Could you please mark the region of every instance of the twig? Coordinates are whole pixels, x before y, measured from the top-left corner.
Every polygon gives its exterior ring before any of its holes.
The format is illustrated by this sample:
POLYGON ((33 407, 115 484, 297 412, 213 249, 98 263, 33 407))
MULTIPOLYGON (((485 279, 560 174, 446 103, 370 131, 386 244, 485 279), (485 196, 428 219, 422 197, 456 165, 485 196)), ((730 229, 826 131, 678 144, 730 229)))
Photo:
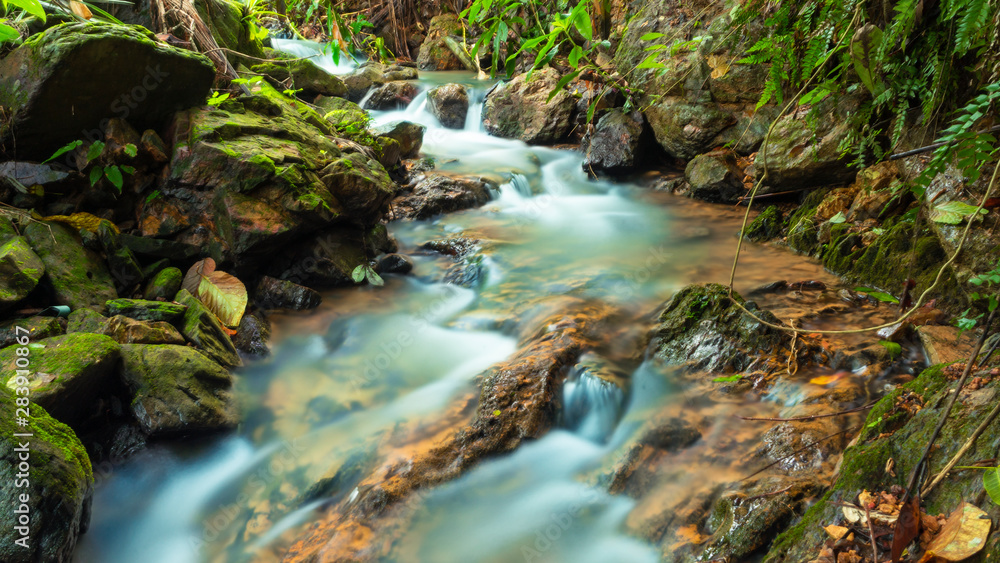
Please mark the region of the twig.
POLYGON ((798 417, 786 418, 758 417, 746 417, 737 415, 738 419, 750 421, 762 421, 785 422, 806 421, 818 419, 834 417, 853 413, 872 408, 876 404, 873 402, 868 404, 850 409, 833 413, 818 415, 798 417))
POLYGON ((946 465, 921 492, 921 497, 926 497, 945 477, 948 473, 958 462, 963 455, 970 449, 985 430, 996 418, 1000 412, 1000 402, 997 402, 993 409, 976 429, 965 443, 946 465))
POLYGON ((743 503, 750 502, 760 499, 778 495, 788 491, 794 487, 794 483, 785 488, 779 490, 761 494, 753 496, 747 498, 742 501, 743 503))
MULTIPOLYGON (((930 145, 907 151, 889 156, 887 160, 896 160, 919 154, 925 153, 943 146, 954 144, 958 142, 957 139, 956 141, 935 143, 930 145)), ((1000 125, 997 125, 990 128, 974 133, 977 135, 1000 131, 1000 125)))
POLYGON ((951 396, 947 405, 931 435, 923 452, 913 470, 907 484, 902 501, 906 501, 917 480, 923 466, 926 462, 932 447, 944 426, 951 411, 972 369, 974 362, 978 355, 983 344, 989 333, 996 311, 992 311, 988 317, 984 325, 983 333, 977 341, 955 390, 951 396))
POLYGON ((870 511, 867 505, 863 503, 864 505, 865 512, 867 524, 869 531, 869 537, 872 548, 873 554, 873 563, 878 563, 878 554, 875 535, 870 514, 870 511))
POLYGON ((827 440, 837 436, 843 434, 859 429, 862 425, 859 425, 825 436, 809 444, 805 445, 765 466, 751 474, 739 480, 746 480, 757 475, 779 463, 807 449, 817 445, 827 440))

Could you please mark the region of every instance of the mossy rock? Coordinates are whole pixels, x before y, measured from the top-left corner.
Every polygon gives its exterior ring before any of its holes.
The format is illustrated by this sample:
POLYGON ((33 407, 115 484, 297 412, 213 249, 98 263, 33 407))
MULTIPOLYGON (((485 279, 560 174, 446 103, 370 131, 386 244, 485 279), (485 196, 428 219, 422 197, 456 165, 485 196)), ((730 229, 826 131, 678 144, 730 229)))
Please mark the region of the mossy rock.
POLYGON ((298 59, 291 61, 272 61, 251 66, 251 72, 268 77, 275 88, 301 90, 300 95, 305 98, 312 99, 319 95, 327 96, 342 97, 347 95, 347 88, 342 79, 327 72, 308 59, 298 59))
POLYGON ((94 309, 88 308, 80 308, 71 312, 68 318, 68 323, 66 328, 66 332, 71 333, 80 332, 84 333, 103 334, 106 326, 109 319, 94 309))
POLYGON ((158 321, 175 322, 184 317, 187 307, 183 304, 148 300, 130 299, 117 299, 106 302, 106 306, 109 316, 121 315, 142 321, 158 321))
POLYGON ((168 300, 172 300, 181 287, 184 276, 180 269, 174 267, 170 267, 162 270, 150 281, 145 290, 144 297, 147 300, 155 300, 159 299, 168 300))
MULTIPOLYGON (((100 399, 107 394, 120 360, 120 346, 107 336, 83 333, 72 333, 36 341, 29 346, 30 374, 28 378, 32 401, 46 409, 53 417, 74 428, 80 429, 88 418, 96 412, 100 399)), ((0 350, 0 365, 4 370, 4 383, 11 389, 20 346, 11 346, 0 350)))
POLYGON ((235 427, 239 421, 237 405, 232 392, 232 377, 229 372, 195 349, 185 346, 129 344, 122 347, 122 378, 133 394, 131 405, 132 411, 144 431, 153 436, 169 434, 215 431, 235 427))
POLYGON ((106 301, 117 298, 113 280, 102 258, 94 252, 84 247, 70 227, 61 223, 49 222, 32 222, 24 230, 25 237, 45 266, 45 274, 43 280, 47 281, 52 290, 54 301, 58 304, 67 305, 74 309, 82 307, 103 306, 106 301))
POLYGON ((180 325, 181 333, 189 340, 201 349, 204 354, 224 367, 233 367, 242 365, 239 355, 230 338, 218 318, 187 290, 181 289, 176 296, 177 302, 187 307, 180 325))
POLYGON ((363 131, 370 121, 370 116, 367 111, 356 104, 342 97, 318 96, 314 103, 320 109, 319 113, 339 131, 350 129, 358 131, 363 131))
POLYGON ((265 57, 264 49, 261 41, 251 37, 248 25, 250 16, 245 5, 235 0, 195 0, 194 5, 200 16, 208 25, 213 37, 220 46, 236 53, 225 53, 232 64, 254 64, 256 60, 265 57), (245 57, 240 55, 249 55, 245 57))
POLYGON ((667 153, 677 158, 688 160, 708 151, 712 146, 716 136, 736 123, 736 119, 733 114, 712 103, 694 103, 679 99, 668 99, 659 103, 651 105, 644 113, 659 143, 667 153))
POLYGON ((31 403, 27 426, 16 427, 14 417, 18 407, 11 389, 4 387, 0 389, 0 411, 7 413, 0 424, 0 509, 10 519, 0 534, 0 560, 12 563, 71 562, 78 537, 89 525, 91 495, 94 482, 91 464, 84 446, 69 427, 53 418, 39 405, 31 403), (25 548, 14 542, 23 536, 15 529, 17 509, 26 510, 30 516, 30 538, 25 548), (27 464, 26 481, 19 465, 23 461, 27 464), (24 461, 22 447, 26 443, 28 459, 24 461), (31 432, 31 437, 18 437, 13 434, 31 432), (28 496, 26 504, 21 502, 22 495, 28 496))
POLYGON ((25 319, 16 319, 0 322, 0 349, 17 343, 17 339, 27 334, 30 342, 64 334, 66 330, 58 317, 33 316, 25 319))
POLYGON ((0 126, 0 146, 16 147, 18 158, 44 160, 66 143, 97 131, 105 126, 110 115, 127 114, 128 122, 141 129, 161 126, 175 111, 203 103, 207 96, 215 75, 214 67, 204 55, 159 44, 151 32, 141 27, 95 22, 75 22, 58 25, 31 37, 0 62, 0 105, 17 109, 7 126, 0 126))
POLYGON ((24 299, 37 285, 45 272, 45 265, 32 249, 26 240, 21 237, 13 237, 4 243, 0 244, 0 311, 7 309, 24 299))
POLYGON ((754 219, 744 232, 744 237, 748 240, 755 242, 763 242, 775 239, 781 235, 783 220, 781 211, 775 206, 769 206, 754 219))

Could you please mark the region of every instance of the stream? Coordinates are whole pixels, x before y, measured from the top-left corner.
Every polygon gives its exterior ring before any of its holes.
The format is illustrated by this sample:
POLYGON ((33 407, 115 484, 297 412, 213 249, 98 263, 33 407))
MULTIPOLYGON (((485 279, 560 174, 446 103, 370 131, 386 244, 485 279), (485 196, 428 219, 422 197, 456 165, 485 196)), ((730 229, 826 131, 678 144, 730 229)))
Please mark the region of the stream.
MULTIPOLYGON (((473 104, 465 131, 443 129, 427 110, 424 92, 405 110, 372 113, 377 124, 403 119, 427 125, 423 149, 441 171, 500 178, 500 189, 485 207, 420 221, 389 223, 390 232, 415 263, 413 276, 386 276, 385 287, 349 287, 325 292, 323 305, 311 312, 273 314, 272 357, 239 370, 237 380, 245 415, 239 430, 195 441, 155 443, 111 470, 98 471, 91 525, 77 549, 77 561, 111 563, 168 563, 278 561, 295 537, 329 505, 352 496, 379 441, 403 423, 432 418, 460 393, 474 389, 477 375, 516 352, 518 324, 545 304, 566 295, 603 301, 623 311, 632 330, 647 330, 659 305, 687 283, 728 280, 743 209, 709 205, 624 183, 588 179, 579 152, 541 147, 488 136, 480 127, 481 102, 490 85, 466 73, 421 73, 420 89, 455 81, 469 85, 473 104), (425 242, 460 236, 474 240, 481 250, 465 266, 473 281, 463 286, 442 282, 455 264, 451 258, 420 249, 425 242), (322 494, 311 486, 323 481, 322 494)), ((624 388, 594 376, 584 362, 572 370, 562 390, 561 427, 505 456, 485 459, 461 478, 419 493, 417 516, 392 547, 387 560, 439 562, 500 561, 659 561, 661 548, 642 540, 628 524, 638 505, 628 495, 611 495, 601 479, 649 412, 681 396, 662 376, 662 367, 639 359, 628 370, 624 388)), ((838 281, 812 261, 772 247, 746 245, 736 288, 742 292, 777 279, 818 280, 834 286, 838 281)), ((741 455, 737 450, 690 470, 698 481, 739 480, 741 455)), ((727 433, 741 431, 731 414, 738 404, 705 412, 716 421, 697 448, 715 448, 727 433)), ((745 411, 772 414, 796 399, 791 391, 779 398, 760 398, 745 411)), ((300 57, 316 51, 308 43, 283 41, 280 48, 300 57)), ((323 59, 325 69, 345 73, 351 64, 323 59)), ((686 487, 684 478, 672 476, 671 487, 686 487)))

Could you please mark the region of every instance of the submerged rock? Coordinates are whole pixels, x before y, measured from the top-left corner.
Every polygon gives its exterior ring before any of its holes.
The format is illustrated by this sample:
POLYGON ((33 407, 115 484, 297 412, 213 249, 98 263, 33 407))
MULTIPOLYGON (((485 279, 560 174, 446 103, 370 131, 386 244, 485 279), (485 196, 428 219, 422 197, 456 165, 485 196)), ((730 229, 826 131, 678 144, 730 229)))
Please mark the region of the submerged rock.
POLYGON ((193 348, 183 346, 131 344, 122 347, 122 378, 133 394, 131 406, 133 413, 145 432, 153 436, 168 434, 212 431, 235 427, 239 421, 237 403, 232 394, 232 376, 224 369, 193 348))
POLYGON ((19 158, 45 159, 66 142, 102 129, 112 115, 127 114, 130 123, 143 127, 160 125, 175 111, 203 103, 216 73, 213 66, 203 55, 159 44, 152 33, 141 27, 94 22, 61 24, 31 37, 0 62, 0 105, 16 110, 9 124, 0 128, 0 146, 16 150, 19 158))
POLYGON ((602 116, 593 131, 588 131, 581 144, 581 150, 585 153, 584 169, 594 175, 620 175, 633 171, 640 148, 644 122, 641 114, 637 112, 627 114, 618 109, 612 109, 602 116))
POLYGON ((110 299, 115 299, 117 295, 111 276, 103 260, 94 252, 84 247, 70 228, 64 224, 52 222, 31 222, 24 230, 25 237, 45 266, 44 278, 52 289, 54 301, 58 304, 67 305, 73 308, 92 306, 101 307, 110 299))
POLYGON ((505 138, 518 139, 530 144, 553 144, 565 139, 571 128, 571 119, 576 101, 564 90, 559 92, 549 101, 549 95, 554 89, 560 77, 557 70, 547 67, 534 72, 529 80, 526 75, 519 75, 508 82, 499 84, 487 95, 483 111, 483 122, 486 129, 491 135, 505 138))
POLYGON ((53 418, 40 405, 30 405, 25 427, 15 426, 14 415, 18 408, 12 391, 5 386, 0 391, 0 411, 10 414, 0 422, 0 510, 10 518, 0 533, 0 560, 10 563, 33 563, 37 562, 70 563, 79 535, 89 527, 91 497, 94 481, 91 463, 81 442, 69 427, 53 418), (27 515, 28 522, 20 530, 19 514, 27 515), (14 436, 26 431, 34 434, 29 438, 14 436))
POLYGON ((496 190, 497 186, 482 178, 466 176, 452 176, 441 174, 433 174, 419 181, 410 192, 404 193, 393 200, 394 218, 413 219, 423 219, 444 213, 477 207, 487 203, 491 198, 491 191, 496 190))
POLYGON ((460 84, 447 84, 433 89, 428 92, 428 105, 431 112, 441 123, 444 127, 454 129, 464 129, 470 104, 467 87, 460 84))

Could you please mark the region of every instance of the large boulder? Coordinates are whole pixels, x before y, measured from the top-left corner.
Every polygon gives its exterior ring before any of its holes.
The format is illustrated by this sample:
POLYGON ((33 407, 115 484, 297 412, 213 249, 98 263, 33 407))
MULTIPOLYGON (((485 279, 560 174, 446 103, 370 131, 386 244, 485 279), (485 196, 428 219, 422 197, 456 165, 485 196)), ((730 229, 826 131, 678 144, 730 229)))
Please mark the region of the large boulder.
MULTIPOLYGON (((26 407, 30 416, 25 416, 26 426, 16 426, 17 396, 4 386, 0 391, 0 411, 7 414, 0 423, 0 508, 9 520, 0 533, 0 561, 7 563, 70 563, 79 536, 89 525, 90 505, 94 479, 90 460, 81 442, 69 427, 50 416, 37 403, 26 407), (16 435, 30 432, 30 438, 16 435)), ((19 384, 13 388, 25 388, 19 384)))
POLYGON ((437 215, 481 206, 491 200, 491 191, 498 188, 485 179, 477 177, 435 174, 422 179, 408 192, 402 194, 393 201, 394 216, 398 218, 413 219, 424 219, 437 215))
POLYGON ((339 130, 346 129, 363 130, 368 124, 370 120, 370 115, 358 105, 347 99, 339 97, 318 96, 314 102, 319 111, 328 122, 339 130))
POLYGON ((391 110, 404 109, 411 103, 418 93, 418 89, 416 85, 412 83, 404 81, 392 81, 378 87, 371 93, 364 105, 365 109, 380 110, 391 110))
POLYGON ((631 172, 635 166, 640 147, 644 124, 643 116, 637 112, 629 114, 614 108, 601 117, 593 131, 589 131, 582 140, 581 149, 585 153, 584 169, 593 175, 618 175, 631 172))
POLYGON ((45 272, 44 264, 31 248, 25 239, 21 237, 14 237, 4 243, 0 244, 0 311, 7 309, 23 299, 35 288, 45 272))
POLYGON ((467 88, 460 84, 448 84, 432 89, 428 93, 428 105, 431 112, 441 123, 445 128, 460 129, 465 127, 470 102, 467 88))
POLYGON ((417 61, 418 67, 422 70, 435 70, 439 71, 452 70, 476 70, 472 64, 471 59, 461 51, 459 42, 452 36, 462 36, 463 23, 456 14, 442 14, 431 19, 426 39, 421 45, 418 54, 417 61))
POLYGON ((402 157, 407 158, 416 157, 421 149, 426 128, 424 125, 419 124, 407 121, 397 121, 373 128, 370 132, 379 137, 387 137, 394 140, 399 143, 400 152, 402 157))
POLYGON ((43 160, 64 144, 75 139, 101 137, 100 132, 113 117, 127 118, 130 123, 141 128, 159 126, 176 111, 204 102, 216 73, 208 58, 193 52, 177 49, 158 43, 152 33, 142 27, 89 22, 58 25, 30 38, 0 62, 0 105, 13 109, 12 118, 0 125, 0 149, 11 155, 16 148, 18 157, 43 160))
POLYGON ((720 133, 734 124, 737 120, 731 113, 711 103, 693 103, 676 99, 667 99, 649 107, 645 114, 658 142, 670 155, 683 160, 690 159, 712 148, 713 139, 720 133))
MULTIPOLYGON (((29 388, 32 401, 46 409, 54 418, 77 429, 92 415, 98 412, 100 399, 107 395, 120 359, 120 345, 107 336, 82 333, 73 333, 37 341, 30 350, 30 373, 24 386, 29 388)), ((11 346, 0 350, 0 366, 4 371, 4 379, 9 388, 15 374, 18 346, 11 346)))
POLYGON ((64 224, 55 222, 31 222, 24 230, 25 237, 45 266, 44 279, 52 289, 54 302, 74 308, 91 306, 101 308, 106 301, 117 298, 115 285, 104 261, 99 255, 83 246, 78 237, 71 228, 64 224))
POLYGON ((742 169, 738 166, 735 155, 731 152, 726 150, 719 150, 697 156, 689 162, 685 170, 685 177, 690 186, 690 195, 695 198, 718 203, 734 203, 747 192, 742 181, 744 175, 742 169))
POLYGON ((548 100, 560 77, 558 71, 549 67, 533 72, 530 79, 526 75, 519 75, 509 82, 498 84, 487 96, 483 112, 483 122, 488 133, 495 136, 521 140, 530 144, 551 144, 564 140, 570 131, 572 115, 576 102, 564 89, 548 100))
POLYGON ((276 88, 285 89, 301 90, 299 95, 305 99, 313 100, 317 95, 340 97, 346 96, 348 91, 342 79, 328 73, 308 59, 295 59, 290 61, 277 60, 259 64, 250 68, 252 72, 266 76, 276 88))
POLYGON ((150 435, 156 435, 212 431, 234 427, 239 421, 237 405, 232 393, 233 378, 230 373, 196 350, 185 346, 130 344, 122 347, 122 378, 133 394, 131 408, 142 429, 150 435))

